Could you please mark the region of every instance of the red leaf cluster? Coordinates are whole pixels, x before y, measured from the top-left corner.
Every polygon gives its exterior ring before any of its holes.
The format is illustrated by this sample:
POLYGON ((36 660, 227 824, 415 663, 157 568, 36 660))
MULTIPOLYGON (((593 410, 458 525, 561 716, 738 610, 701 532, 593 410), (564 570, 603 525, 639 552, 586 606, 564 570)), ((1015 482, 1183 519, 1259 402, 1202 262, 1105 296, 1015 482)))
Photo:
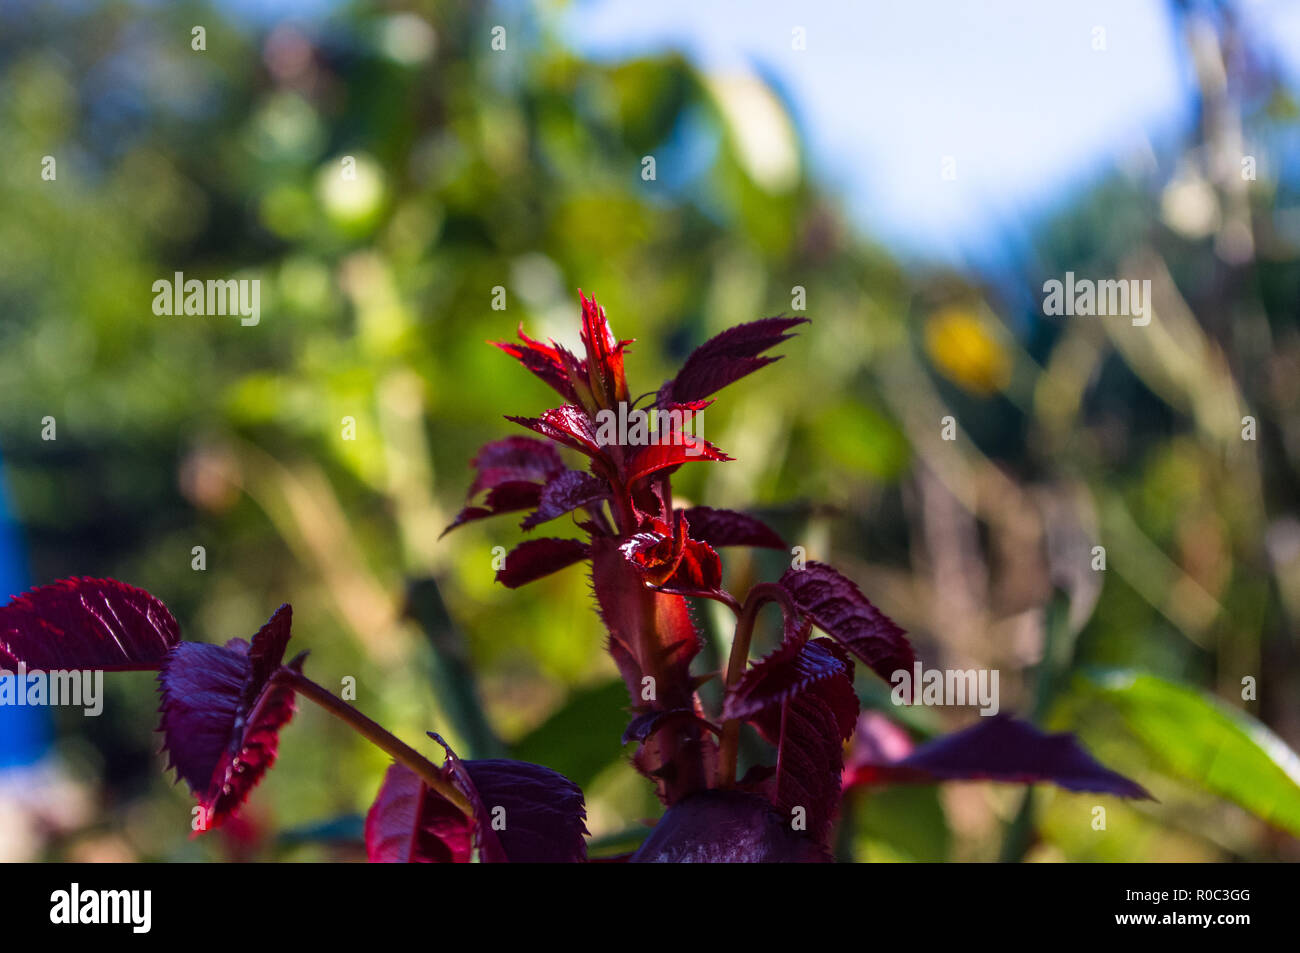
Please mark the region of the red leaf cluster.
MULTIPOLYGON (((654 407, 675 412, 679 421, 642 438, 605 439, 598 422, 603 414, 631 412, 624 362, 627 342, 614 337, 603 307, 581 294, 583 356, 519 333, 519 342, 496 345, 562 395, 566 403, 537 417, 508 417, 545 440, 521 435, 490 442, 475 457, 467 503, 448 529, 503 513, 527 510, 522 530, 570 515, 581 536, 528 539, 508 553, 496 579, 511 589, 588 560, 596 606, 609 634, 608 649, 628 688, 632 718, 622 738, 638 746, 632 763, 655 784, 667 810, 632 861, 818 861, 830 859, 827 847, 843 790, 862 785, 978 778, 1019 783, 1051 782, 1072 789, 1149 798, 1142 787, 1098 764, 1071 735, 1049 735, 1004 714, 915 748, 902 730, 876 712, 860 717, 851 654, 887 681, 895 670, 910 670, 916 657, 903 631, 833 567, 813 561, 753 588, 744 603, 727 591, 719 547, 785 548, 780 535, 751 515, 703 506, 674 508, 671 478, 680 465, 694 461, 728 462, 729 455, 679 428, 698 420, 711 394, 779 358, 766 353, 806 319, 777 316, 733 327, 699 346, 657 394, 654 407), (721 703, 711 717, 696 689, 712 676, 690 671, 702 645, 688 599, 715 599, 737 614, 737 630, 721 703), (783 643, 752 665, 746 656, 755 613, 767 601, 779 602, 785 619, 783 643), (774 748, 775 764, 757 766, 734 784, 739 732, 746 725, 774 748), (575 452, 585 469, 567 468, 558 448, 575 452), (846 768, 843 747, 857 727, 858 738, 846 768)), ((292 610, 283 605, 248 643, 236 638, 224 646, 183 642, 173 615, 151 594, 112 580, 81 578, 36 589, 0 608, 0 665, 45 669, 159 669, 164 750, 203 808, 206 830, 231 817, 276 760, 280 730, 292 717, 298 690, 336 711, 350 708, 301 676, 300 658, 284 666, 292 610)), ((585 801, 577 785, 548 768, 513 760, 460 760, 449 748, 439 769, 393 738, 385 748, 405 761, 390 767, 365 822, 365 843, 371 861, 393 862, 579 862, 586 859, 585 801)), ((382 730, 351 709, 353 722, 372 739, 382 730)))

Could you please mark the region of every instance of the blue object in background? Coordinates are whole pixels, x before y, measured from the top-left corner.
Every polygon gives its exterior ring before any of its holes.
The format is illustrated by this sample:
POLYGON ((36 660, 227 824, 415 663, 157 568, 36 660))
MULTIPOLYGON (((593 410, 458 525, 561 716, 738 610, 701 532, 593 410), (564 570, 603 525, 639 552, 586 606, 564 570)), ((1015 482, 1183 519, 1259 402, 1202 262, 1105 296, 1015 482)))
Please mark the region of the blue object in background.
MULTIPOLYGON (((49 745, 49 719, 47 710, 43 708, 0 706, 0 770, 31 764, 41 759, 49 745)), ((28 587, 26 569, 23 558, 17 525, 11 519, 2 480, 0 483, 0 601, 7 602, 9 596, 23 591, 28 587)))

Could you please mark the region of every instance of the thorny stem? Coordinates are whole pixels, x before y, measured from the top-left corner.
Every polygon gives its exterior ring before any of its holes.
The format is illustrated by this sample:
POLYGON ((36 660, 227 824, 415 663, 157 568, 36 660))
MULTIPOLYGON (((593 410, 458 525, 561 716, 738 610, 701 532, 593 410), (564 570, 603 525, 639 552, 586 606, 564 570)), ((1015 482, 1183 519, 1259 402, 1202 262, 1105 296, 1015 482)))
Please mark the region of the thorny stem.
POLYGON ((669 526, 673 526, 673 500, 671 478, 669 471, 661 471, 659 478, 660 494, 662 505, 662 512, 661 517, 669 526))
POLYGON ((619 478, 611 478, 613 494, 612 499, 617 530, 620 536, 629 535, 637 530, 637 521, 628 490, 619 478))
MULTIPOLYGON (((754 626, 759 609, 768 602, 779 602, 786 620, 794 616, 794 608, 785 589, 775 583, 761 583, 751 588, 739 614, 727 666, 724 684, 724 707, 728 695, 743 675, 747 665, 754 626)), ((733 718, 724 722, 720 741, 718 771, 718 787, 727 789, 735 785, 739 745, 740 719, 733 718)))
POLYGON ((473 818, 473 809, 464 794, 442 775, 434 764, 373 720, 326 689, 292 668, 281 667, 276 676, 292 686, 295 691, 314 702, 345 722, 360 734, 417 775, 427 785, 453 804, 469 818, 473 818))

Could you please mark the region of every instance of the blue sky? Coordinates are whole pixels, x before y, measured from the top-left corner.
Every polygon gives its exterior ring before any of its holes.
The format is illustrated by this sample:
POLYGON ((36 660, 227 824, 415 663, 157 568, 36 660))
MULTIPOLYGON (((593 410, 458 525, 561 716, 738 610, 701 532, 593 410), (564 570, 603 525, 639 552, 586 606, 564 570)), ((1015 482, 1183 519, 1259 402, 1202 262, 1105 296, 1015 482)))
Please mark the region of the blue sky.
MULTIPOLYGON (((754 70, 773 80, 791 104, 816 172, 843 196, 853 220, 899 253, 961 262, 979 258, 990 229, 1016 228, 1122 162, 1150 154, 1150 145, 1186 129, 1192 121, 1190 71, 1163 0, 979 0, 907 0, 903 2, 789 2, 741 0, 577 0, 564 19, 563 37, 582 53, 607 60, 676 48, 708 71, 754 70), (792 28, 805 28, 808 48, 792 51, 792 28), (945 156, 952 156, 957 177, 946 182, 939 173, 945 156)), ((1244 3, 1248 17, 1300 65, 1300 1, 1244 3)))

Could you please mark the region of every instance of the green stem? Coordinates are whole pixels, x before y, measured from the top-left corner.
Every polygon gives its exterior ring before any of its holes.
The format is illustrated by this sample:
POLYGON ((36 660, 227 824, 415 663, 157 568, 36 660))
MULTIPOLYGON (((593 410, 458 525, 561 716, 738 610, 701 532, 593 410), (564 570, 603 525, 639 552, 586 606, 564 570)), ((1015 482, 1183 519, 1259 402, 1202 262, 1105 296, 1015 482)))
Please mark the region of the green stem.
POLYGON ((1033 843, 1035 820, 1033 789, 1030 785, 1023 793, 1021 802, 1016 815, 1006 831, 999 860, 1003 863, 1017 863, 1023 860, 1033 843))
POLYGON ((340 699, 329 691, 292 668, 282 666, 276 675, 292 686, 297 693, 316 703, 346 723, 360 734, 417 775, 427 785, 453 804, 468 817, 473 818, 473 809, 464 794, 445 778, 433 763, 357 709, 340 699))
MULTIPOLYGON (((1048 713, 1055 696, 1058 680, 1069 671, 1071 644, 1069 626, 1069 601, 1063 592, 1055 591, 1045 610, 1042 658, 1036 674, 1035 694, 1031 720, 1039 725, 1048 713)), ((1033 843, 1037 819, 1032 785, 1025 789, 1017 812, 1004 837, 1000 858, 1001 862, 1014 863, 1022 861, 1033 843)))

